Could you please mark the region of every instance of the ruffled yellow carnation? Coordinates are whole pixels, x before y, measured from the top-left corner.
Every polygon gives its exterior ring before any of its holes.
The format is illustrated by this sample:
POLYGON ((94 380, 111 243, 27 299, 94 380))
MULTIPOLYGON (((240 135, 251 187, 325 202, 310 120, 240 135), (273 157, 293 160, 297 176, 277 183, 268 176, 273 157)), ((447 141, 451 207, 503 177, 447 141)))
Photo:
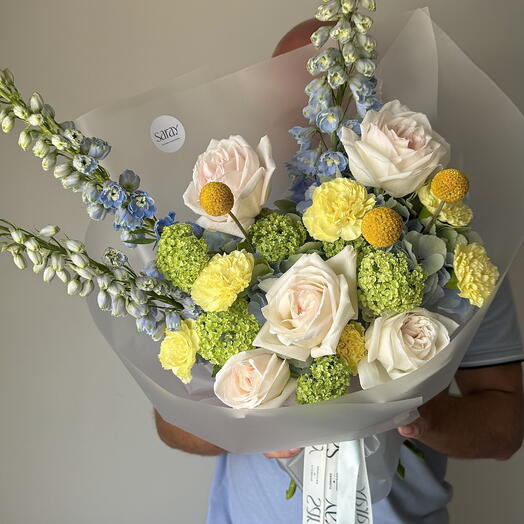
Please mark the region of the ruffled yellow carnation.
POLYGON ((456 278, 460 296, 469 300, 471 304, 481 307, 493 292, 499 277, 499 272, 496 266, 491 263, 487 255, 485 248, 479 243, 472 243, 467 245, 458 244, 455 250, 453 267, 456 278))
POLYGON ((243 250, 233 252, 229 254, 218 254, 213 257, 208 264, 200 273, 192 286, 191 293, 193 300, 207 312, 214 312, 225 311, 235 302, 237 295, 247 287, 251 280, 254 264, 254 256, 243 250))
POLYGON ((222 216, 228 214, 234 206, 234 196, 231 190, 226 184, 219 182, 208 182, 202 189, 199 196, 200 204, 203 210, 210 216, 222 216))
POLYGON ((446 169, 438 172, 434 177, 430 184, 431 192, 439 199, 448 203, 453 203, 462 200, 466 195, 469 189, 469 180, 460 170, 454 169, 446 169))
POLYGON ((367 193, 366 188, 357 182, 344 178, 337 178, 324 183, 314 190, 312 197, 313 203, 304 213, 303 221, 310 235, 317 240, 333 242, 341 238, 347 241, 357 239, 361 234, 362 220, 365 214, 375 206, 375 196, 367 193))
POLYGON ((164 370, 170 370, 184 383, 189 383, 192 379, 191 370, 196 361, 196 356, 199 344, 199 340, 194 320, 183 320, 178 331, 171 331, 167 330, 160 347, 160 352, 158 357, 164 370))
MULTIPOLYGON (((444 203, 443 207, 438 217, 438 220, 445 222, 455 227, 464 227, 468 225, 473 218, 473 211, 468 205, 460 201, 453 203, 444 203)), ((423 185, 418 191, 418 195, 421 202, 428 210, 431 213, 435 213, 439 205, 439 199, 434 195, 432 193, 429 185, 423 185)))
POLYGON ((396 242, 402 233, 404 225, 402 218, 397 212, 390 208, 386 207, 378 207, 367 212, 362 221, 362 234, 366 241, 373 246, 385 248, 390 246, 396 242))
POLYGON ((362 325, 357 322, 352 322, 343 329, 336 351, 338 356, 344 360, 348 365, 352 375, 357 375, 359 362, 365 357, 367 353, 365 345, 365 331, 362 325))

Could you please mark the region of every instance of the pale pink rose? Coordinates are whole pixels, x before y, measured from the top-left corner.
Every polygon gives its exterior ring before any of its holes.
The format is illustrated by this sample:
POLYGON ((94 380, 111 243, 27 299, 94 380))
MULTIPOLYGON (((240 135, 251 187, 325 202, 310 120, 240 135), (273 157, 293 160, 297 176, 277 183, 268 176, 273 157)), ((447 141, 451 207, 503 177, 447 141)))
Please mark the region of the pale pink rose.
POLYGON ((201 189, 209 182, 222 182, 230 188, 235 198, 235 202, 232 211, 242 224, 244 228, 248 228, 254 221, 269 197, 271 178, 275 169, 271 145, 268 137, 264 136, 261 140, 256 151, 239 135, 217 141, 213 139, 204 153, 199 156, 193 170, 193 179, 183 195, 184 203, 200 217, 197 221, 199 225, 210 231, 219 231, 237 236, 241 236, 239 229, 229 215, 214 217, 206 214, 200 205, 199 198, 201 189))
POLYGON ((450 155, 450 146, 441 136, 434 132, 426 115, 411 111, 397 100, 385 104, 379 112, 368 110, 361 124, 361 138, 349 128, 343 128, 341 139, 348 155, 350 169, 355 179, 365 186, 383 189, 394 197, 401 197, 418 190, 432 173, 447 166, 450 155))
POLYGON ((419 368, 431 359, 449 344, 450 336, 458 326, 456 322, 449 318, 422 308, 416 308, 408 312, 396 314, 386 314, 375 319, 366 332, 365 336, 368 355, 359 364, 358 370, 361 386, 366 389, 403 376, 419 368))
POLYGON ((304 361, 311 356, 315 358, 326 355, 335 354, 342 330, 349 320, 356 318, 358 314, 358 305, 356 283, 356 251, 350 246, 346 246, 339 254, 325 261, 317 254, 303 255, 290 269, 277 279, 268 279, 262 283, 269 304, 261 309, 266 321, 254 341, 255 346, 267 349, 285 357, 304 361))
POLYGON ((279 358, 274 354, 262 349, 255 349, 236 354, 229 358, 216 376, 214 387, 215 395, 225 404, 236 409, 247 409, 280 407, 291 394, 295 388, 295 380, 290 379, 290 372, 288 362, 279 358))

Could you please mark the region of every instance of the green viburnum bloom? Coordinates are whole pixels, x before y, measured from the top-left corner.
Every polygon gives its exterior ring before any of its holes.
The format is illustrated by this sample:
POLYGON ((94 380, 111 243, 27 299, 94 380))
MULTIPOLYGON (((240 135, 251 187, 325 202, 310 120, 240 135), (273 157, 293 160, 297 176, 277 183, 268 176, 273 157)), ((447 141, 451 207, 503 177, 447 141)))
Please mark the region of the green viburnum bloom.
POLYGON ((330 258, 334 256, 344 249, 348 245, 353 247, 357 252, 357 263, 359 264, 364 256, 377 249, 365 240, 363 236, 361 236, 356 239, 351 241, 346 241, 342 239, 339 239, 333 242, 322 242, 323 250, 327 257, 330 258))
POLYGON ((197 238, 193 233, 192 225, 182 223, 178 223, 173 225, 165 227, 160 238, 156 255, 156 266, 173 285, 184 291, 189 293, 192 285, 201 271, 207 265, 209 258, 207 243, 202 239, 197 238))
POLYGON ((202 314, 196 321, 196 327, 199 338, 199 348, 198 353, 205 359, 216 365, 223 366, 228 359, 235 354, 252 349, 252 343, 261 328, 253 314, 249 314, 247 301, 239 299, 228 310, 221 312, 213 312, 202 314))
POLYGON ((249 239, 254 245, 262 256, 269 262, 278 262, 287 258, 296 253, 306 240, 307 234, 306 230, 301 221, 289 215, 284 215, 277 213, 272 213, 258 221, 250 227, 248 234, 249 239))
POLYGON ((341 358, 335 355, 329 355, 315 359, 308 373, 299 376, 297 382, 296 399, 299 404, 310 404, 342 396, 346 393, 350 383, 350 369, 346 362, 341 358))
POLYGON ((411 271, 407 256, 403 253, 394 253, 377 250, 364 256, 360 265, 358 272, 359 299, 362 305, 378 316, 386 312, 400 313, 412 309, 422 304, 426 275, 422 267, 418 265, 411 271))

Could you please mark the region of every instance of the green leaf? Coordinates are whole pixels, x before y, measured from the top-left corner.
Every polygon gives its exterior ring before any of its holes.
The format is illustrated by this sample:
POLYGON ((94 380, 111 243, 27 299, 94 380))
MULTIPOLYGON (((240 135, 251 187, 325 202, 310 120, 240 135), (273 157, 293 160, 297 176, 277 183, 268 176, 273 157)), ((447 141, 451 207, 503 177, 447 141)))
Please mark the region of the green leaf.
POLYGON ((280 210, 286 213, 291 213, 295 214, 296 212, 296 203, 291 200, 287 199, 281 199, 283 200, 278 200, 274 202, 274 205, 280 210))
POLYGON ((126 243, 139 244, 150 244, 156 242, 156 239, 146 238, 140 238, 138 239, 134 239, 126 240, 126 243))
POLYGON ((405 468, 399 461, 397 468, 397 473, 401 479, 405 479, 405 468))
POLYGON ((294 495, 296 491, 297 486, 295 480, 293 479, 291 479, 288 487, 285 494, 287 500, 291 499, 294 495))
POLYGON ((450 280, 447 283, 445 287, 449 289, 456 290, 460 289, 459 288, 458 285, 458 279, 455 272, 453 271, 452 271, 450 280))
POLYGON ((321 253, 322 251, 322 242, 307 242, 299 248, 298 253, 302 254, 321 253))
POLYGON ((213 379, 220 370, 222 366, 221 366, 217 364, 215 365, 214 366, 212 372, 212 377, 213 379))
POLYGON ((419 219, 421 220, 432 217, 433 215, 426 207, 422 207, 422 208, 419 214, 419 219))

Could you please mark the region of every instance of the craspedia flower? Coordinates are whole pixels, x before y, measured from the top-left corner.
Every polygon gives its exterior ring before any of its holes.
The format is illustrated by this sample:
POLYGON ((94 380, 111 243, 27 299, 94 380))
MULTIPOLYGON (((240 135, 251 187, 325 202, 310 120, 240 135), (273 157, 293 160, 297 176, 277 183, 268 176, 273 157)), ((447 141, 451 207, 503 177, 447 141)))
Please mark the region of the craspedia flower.
POLYGON ((394 253, 377 250, 364 256, 358 270, 359 298, 363 306, 367 308, 374 314, 378 316, 386 312, 400 313, 420 306, 422 302, 426 277, 424 270, 420 265, 416 265, 414 269, 410 269, 407 257, 404 253, 394 253))
POLYGON ((189 293, 192 285, 209 260, 208 250, 206 242, 202 239, 197 238, 193 233, 193 229, 190 224, 178 223, 171 226, 165 227, 160 238, 156 255, 156 265, 159 271, 175 286, 189 293))
POLYGON ((338 356, 346 362, 352 375, 357 375, 359 362, 365 357, 367 353, 365 345, 365 331, 362 325, 357 322, 352 322, 343 329, 336 351, 338 356))
POLYGON ((362 235, 371 245, 384 248, 390 246, 396 242, 402 233, 404 225, 402 218, 395 210, 387 207, 377 207, 367 212, 362 221, 362 235))
MULTIPOLYGON (((470 206, 461 201, 451 203, 444 203, 438 216, 438 220, 445 222, 455 227, 465 227, 473 220, 473 211, 470 206)), ((420 201, 427 209, 430 213, 434 214, 439 206, 440 201, 431 191, 429 185, 423 185, 418 191, 418 196, 420 201)))
POLYGON ((200 204, 203 210, 210 216, 222 216, 228 214, 234 206, 234 195, 228 186, 221 182, 210 182, 203 186, 199 196, 200 204))
POLYGON ((492 264, 488 256, 484 247, 478 243, 473 243, 466 245, 458 244, 455 249, 453 266, 459 292, 459 296, 468 299, 470 303, 480 308, 493 292, 499 277, 499 272, 496 266, 492 264))
POLYGON ((346 393, 350 383, 350 370, 345 360, 335 355, 329 355, 315 359, 308 373, 302 375, 298 377, 297 382, 296 399, 299 404, 310 404, 342 396, 346 393))
POLYGON ((253 342, 260 328, 256 318, 248 312, 248 305, 245 300, 239 299, 227 311, 212 313, 203 313, 196 321, 196 327, 199 338, 199 354, 205 359, 216 365, 223 366, 228 359, 233 355, 253 348, 253 342))
POLYGON ((266 258, 269 263, 278 262, 296 253, 306 240, 307 234, 306 230, 301 221, 294 219, 288 215, 284 215, 276 213, 272 213, 253 224, 248 231, 248 238, 262 256, 266 258))
POLYGON ((365 187, 357 182, 344 178, 337 178, 322 184, 315 189, 312 196, 313 204, 304 212, 303 221, 310 235, 317 240, 333 242, 341 238, 345 240, 353 240, 361 236, 361 226, 363 217, 375 204, 375 196, 368 193, 365 187))
POLYGON ((195 303, 208 312, 224 311, 230 307, 237 298, 238 294, 248 286, 251 280, 254 264, 254 257, 250 252, 236 250, 228 254, 216 254, 202 270, 192 286, 191 296, 195 303))
POLYGON ((191 370, 196 361, 196 355, 199 345, 197 332, 195 328, 195 322, 191 320, 183 320, 178 331, 174 331, 166 330, 165 335, 160 347, 160 352, 158 356, 163 369, 170 370, 184 383, 189 383, 192 378, 191 370))
POLYGON ((436 197, 445 202, 452 203, 462 200, 466 195, 469 189, 469 180, 460 170, 454 169, 446 169, 437 173, 431 182, 431 191, 436 197))

